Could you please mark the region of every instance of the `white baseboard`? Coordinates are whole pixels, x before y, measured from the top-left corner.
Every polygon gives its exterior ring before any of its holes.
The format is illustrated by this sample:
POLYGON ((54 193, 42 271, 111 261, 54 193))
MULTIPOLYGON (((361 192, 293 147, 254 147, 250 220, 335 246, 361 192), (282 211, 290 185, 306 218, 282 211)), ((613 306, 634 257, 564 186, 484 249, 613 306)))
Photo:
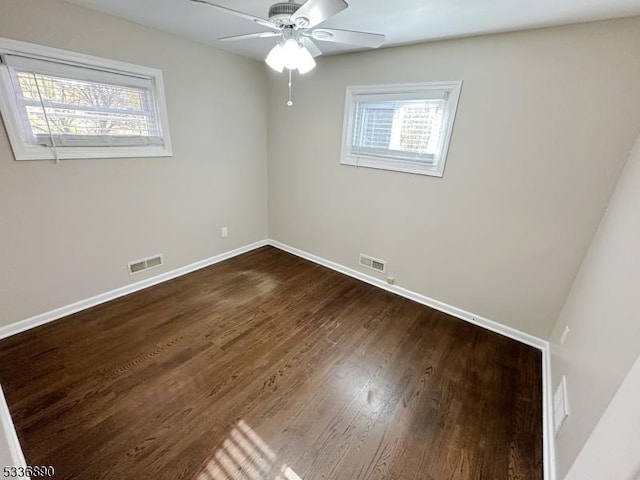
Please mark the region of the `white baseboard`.
POLYGON ((544 475, 544 480, 556 480, 557 474, 555 452, 555 441, 553 391, 552 385, 551 364, 551 350, 549 342, 545 342, 545 347, 542 351, 542 367, 543 405, 543 453, 544 475))
MULTIPOLYGON (((195 271, 266 245, 266 239, 232 250, 174 270, 101 294, 23 320, 0 328, 0 339, 5 338, 50 322, 91 307, 149 287, 195 271)), ((25 460, 5 398, 0 387, 0 445, 4 442, 8 445, 10 455, 13 466, 20 467, 26 466, 25 460)), ((27 479, 30 477, 14 477, 20 479, 27 479)))
MULTIPOLYGON (((8 466, 22 467, 26 467, 25 459, 20 445, 18 439, 2 389, 0 387, 0 434, 2 434, 2 438, 0 438, 0 445, 5 442, 8 448, 8 452, 11 462, 8 466)), ((13 478, 24 479, 29 478, 20 476, 13 478)))
MULTIPOLYGON (((267 239, 244 246, 157 276, 116 289, 0 328, 0 339, 19 333, 94 306, 175 278, 264 246, 269 245, 357 279, 369 284, 412 300, 473 324, 541 350, 542 354, 543 405, 544 476, 545 480, 556 480, 554 439, 552 413, 553 406, 551 381, 549 343, 537 337, 404 288, 388 284, 384 281, 342 265, 271 239, 267 239)), ((9 443, 12 457, 16 465, 24 465, 24 459, 6 403, 0 388, 0 427, 9 443)))
POLYGON ((194 263, 171 271, 94 296, 20 321, 11 324, 0 328, 0 339, 2 339, 61 318, 86 309, 152 286, 192 272, 269 244, 267 240, 262 240, 194 263))
POLYGON ((483 328, 541 350, 542 355, 543 411, 543 452, 544 474, 545 480, 556 480, 555 465, 555 454, 553 424, 553 404, 551 382, 549 343, 545 340, 461 309, 404 288, 389 284, 382 280, 302 250, 290 246, 275 240, 269 239, 267 244, 282 250, 357 279, 369 284, 412 300, 483 328))
POLYGON ((538 349, 543 350, 548 342, 539 338, 480 316, 404 288, 389 284, 382 280, 353 269, 271 239, 267 243, 277 248, 357 279, 369 284, 399 295, 471 323, 538 349))

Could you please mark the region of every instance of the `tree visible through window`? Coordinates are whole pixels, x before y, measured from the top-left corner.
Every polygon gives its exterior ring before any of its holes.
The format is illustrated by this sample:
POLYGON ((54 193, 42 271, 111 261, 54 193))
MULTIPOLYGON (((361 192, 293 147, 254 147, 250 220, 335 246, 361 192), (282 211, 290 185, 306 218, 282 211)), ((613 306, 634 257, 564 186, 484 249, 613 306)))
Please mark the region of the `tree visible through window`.
POLYGON ((155 114, 150 93, 147 89, 76 80, 22 71, 17 71, 15 75, 19 86, 19 102, 24 109, 24 113, 34 136, 41 141, 48 141, 49 135, 59 136, 62 143, 64 137, 107 137, 111 136, 132 137, 154 137, 158 134, 155 122, 155 114))
POLYGON ((0 107, 16 160, 171 156, 171 150, 161 71, 156 69, 0 38, 0 107))
POLYGON ((442 122, 444 114, 444 101, 433 101, 430 103, 412 104, 396 109, 397 118, 396 122, 399 139, 399 143, 391 142, 391 149, 403 150, 420 153, 429 153, 434 154, 438 146, 439 134, 442 128, 442 122))

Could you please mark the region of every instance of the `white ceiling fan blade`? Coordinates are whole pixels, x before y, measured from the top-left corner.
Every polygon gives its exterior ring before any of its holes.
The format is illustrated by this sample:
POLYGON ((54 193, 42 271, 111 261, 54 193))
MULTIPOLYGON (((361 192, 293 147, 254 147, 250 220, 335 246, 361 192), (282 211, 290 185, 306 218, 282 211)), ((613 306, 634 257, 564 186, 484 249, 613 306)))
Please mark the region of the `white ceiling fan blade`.
POLYGON ((261 32, 259 33, 255 33, 231 36, 219 38, 220 41, 232 41, 249 39, 256 38, 268 38, 280 36, 283 34, 280 32, 261 32))
POLYGON ((323 54, 322 53, 322 52, 318 47, 311 39, 306 37, 301 37, 300 40, 305 48, 306 48, 313 57, 317 57, 323 54))
POLYGON ((323 22, 334 15, 347 8, 348 4, 343 0, 307 0, 291 17, 291 21, 297 26, 301 28, 311 28, 323 22))
POLYGON ((328 29, 315 29, 311 33, 312 38, 321 41, 350 44, 373 48, 377 48, 383 44, 385 40, 385 36, 386 35, 346 30, 328 29))
POLYGON ((226 7, 213 3, 207 0, 191 0, 192 2, 199 3, 207 5, 224 12, 232 14, 251 21, 257 24, 270 28, 277 30, 281 29, 279 26, 265 19, 258 17, 242 12, 226 7))

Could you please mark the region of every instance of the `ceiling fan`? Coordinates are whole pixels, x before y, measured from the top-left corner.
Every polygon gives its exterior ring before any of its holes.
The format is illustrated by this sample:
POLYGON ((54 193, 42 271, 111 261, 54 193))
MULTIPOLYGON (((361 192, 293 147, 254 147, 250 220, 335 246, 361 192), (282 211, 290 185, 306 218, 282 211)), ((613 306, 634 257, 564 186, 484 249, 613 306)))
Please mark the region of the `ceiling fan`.
POLYGON ((223 41, 233 41, 257 38, 281 38, 264 60, 270 67, 279 72, 286 68, 290 71, 297 69, 301 75, 316 67, 314 58, 323 53, 313 41, 341 43, 371 48, 377 48, 385 42, 385 36, 380 34, 315 27, 348 7, 344 0, 308 0, 302 5, 292 0, 271 5, 268 15, 268 20, 216 4, 208 0, 192 0, 193 2, 205 4, 217 9, 246 19, 272 30, 263 32, 246 34, 220 38, 223 41))

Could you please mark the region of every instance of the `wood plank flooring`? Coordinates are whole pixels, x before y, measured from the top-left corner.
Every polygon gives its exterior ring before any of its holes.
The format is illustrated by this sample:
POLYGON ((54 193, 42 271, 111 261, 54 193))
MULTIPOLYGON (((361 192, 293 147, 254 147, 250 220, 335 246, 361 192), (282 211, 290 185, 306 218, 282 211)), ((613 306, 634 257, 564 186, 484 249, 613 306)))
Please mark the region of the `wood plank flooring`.
POLYGON ((265 247, 199 271, 0 341, 0 378, 28 464, 55 466, 58 479, 314 480, 318 479, 477 480, 542 480, 541 352, 278 250, 265 247))

